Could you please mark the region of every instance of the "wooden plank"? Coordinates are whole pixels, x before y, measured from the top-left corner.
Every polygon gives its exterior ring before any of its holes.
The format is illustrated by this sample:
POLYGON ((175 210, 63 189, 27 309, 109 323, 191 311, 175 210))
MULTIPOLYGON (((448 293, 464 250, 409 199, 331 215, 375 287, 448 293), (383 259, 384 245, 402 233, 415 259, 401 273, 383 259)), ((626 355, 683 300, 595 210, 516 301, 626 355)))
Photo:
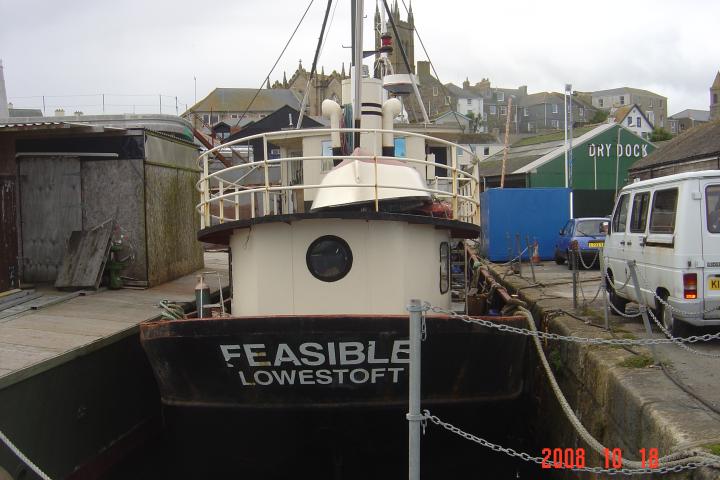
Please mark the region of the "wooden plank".
POLYGON ((23 316, 12 320, 10 326, 20 329, 41 330, 41 331, 96 336, 106 336, 117 332, 127 327, 116 322, 94 318, 81 317, 76 315, 68 316, 64 316, 41 314, 23 316))
POLYGON ((17 220, 17 194, 16 179, 14 175, 10 176, 0 175, 0 292, 10 289, 18 286, 18 263, 17 220))
POLYGON ((0 325, 0 343, 22 346, 26 346, 45 349, 57 352, 61 352, 81 346, 99 338, 99 335, 87 335, 74 333, 50 332, 39 329, 15 328, 8 324, 0 325))
POLYGON ((71 232, 75 230, 82 230, 80 165, 78 157, 24 157, 19 161, 21 226, 23 262, 23 280, 27 282, 54 282, 71 232))
POLYGON ((55 287, 61 289, 97 289, 100 283, 104 266, 107 260, 111 243, 111 237, 114 226, 114 220, 108 220, 92 229, 80 231, 73 231, 55 282, 55 287))
POLYGON ((0 301, 9 296, 14 295, 23 291, 23 290, 16 288, 15 289, 7 290, 9 291, 0 292, 0 301))
POLYGON ((36 299, 42 296, 42 293, 33 291, 26 294, 10 300, 5 301, 0 304, 0 312, 4 311, 13 307, 17 305, 24 304, 31 301, 36 299))
POLYGON ((13 301, 31 294, 36 292, 33 290, 22 290, 16 289, 8 292, 3 292, 8 294, 6 295, 0 296, 0 309, 9 302, 13 301), (15 293, 9 293, 13 291, 15 293))
POLYGON ((56 356, 57 352, 48 349, 26 346, 21 346, 0 342, 0 364, 2 368, 14 371, 56 356))

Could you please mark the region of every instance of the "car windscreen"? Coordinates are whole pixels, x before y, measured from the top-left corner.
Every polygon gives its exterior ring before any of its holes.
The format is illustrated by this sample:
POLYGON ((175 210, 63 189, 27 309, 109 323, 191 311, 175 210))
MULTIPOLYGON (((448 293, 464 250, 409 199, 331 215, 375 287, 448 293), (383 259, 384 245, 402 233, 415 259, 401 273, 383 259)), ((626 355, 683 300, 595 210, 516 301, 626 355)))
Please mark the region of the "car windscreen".
POLYGON ((607 229, 608 220, 600 219, 595 219, 593 220, 582 220, 578 222, 575 233, 576 236, 587 236, 591 237, 604 236, 607 229))

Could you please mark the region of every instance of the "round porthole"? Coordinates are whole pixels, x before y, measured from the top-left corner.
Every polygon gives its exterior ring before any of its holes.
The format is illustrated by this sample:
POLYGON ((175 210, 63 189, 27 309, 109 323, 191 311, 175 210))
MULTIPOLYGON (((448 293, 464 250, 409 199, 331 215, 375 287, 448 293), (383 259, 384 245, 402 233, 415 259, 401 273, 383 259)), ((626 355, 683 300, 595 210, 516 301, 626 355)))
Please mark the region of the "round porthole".
POLYGON ((339 280, 346 276, 352 266, 353 258, 351 249, 345 240, 336 236, 328 235, 317 238, 312 242, 307 251, 306 258, 307 267, 313 276, 321 281, 332 282, 339 280))

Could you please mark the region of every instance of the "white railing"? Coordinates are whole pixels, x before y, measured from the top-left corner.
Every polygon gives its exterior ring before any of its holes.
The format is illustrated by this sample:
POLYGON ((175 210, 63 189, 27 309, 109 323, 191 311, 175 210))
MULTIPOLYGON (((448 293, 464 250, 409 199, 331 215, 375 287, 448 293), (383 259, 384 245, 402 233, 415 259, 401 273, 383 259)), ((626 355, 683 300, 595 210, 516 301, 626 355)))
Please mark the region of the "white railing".
POLYGON ((197 186, 202 198, 197 208, 201 218, 201 228, 224 222, 265 216, 294 213, 298 212, 298 203, 306 197, 298 192, 328 188, 371 188, 374 192, 375 211, 380 211, 380 200, 377 192, 382 189, 414 190, 430 194, 436 200, 447 200, 451 204, 452 219, 479 224, 479 178, 459 168, 457 150, 461 149, 475 159, 475 153, 466 148, 448 141, 417 133, 392 130, 346 128, 341 129, 319 129, 293 130, 265 133, 237 139, 204 152, 198 159, 202 174, 197 186), (416 137, 450 147, 450 165, 409 157, 388 157, 378 154, 359 156, 308 156, 268 159, 268 144, 283 140, 322 137, 329 140, 331 132, 350 134, 373 135, 377 151, 383 133, 391 133, 400 137, 416 137), (361 183, 324 185, 320 183, 306 184, 294 184, 293 171, 309 162, 319 162, 330 160, 343 160, 347 158, 365 160, 373 162, 388 159, 402 161, 421 168, 432 167, 444 169, 448 176, 427 178, 427 187, 423 188, 382 183, 376 167, 372 183, 361 183), (209 164, 214 153, 232 146, 258 140, 262 141, 265 160, 248 162, 210 173, 209 164), (290 164, 290 174, 275 183, 271 182, 270 170, 290 164), (250 185, 247 178, 255 171, 261 172, 262 181, 250 185), (447 189, 440 188, 438 180, 444 181, 447 189))

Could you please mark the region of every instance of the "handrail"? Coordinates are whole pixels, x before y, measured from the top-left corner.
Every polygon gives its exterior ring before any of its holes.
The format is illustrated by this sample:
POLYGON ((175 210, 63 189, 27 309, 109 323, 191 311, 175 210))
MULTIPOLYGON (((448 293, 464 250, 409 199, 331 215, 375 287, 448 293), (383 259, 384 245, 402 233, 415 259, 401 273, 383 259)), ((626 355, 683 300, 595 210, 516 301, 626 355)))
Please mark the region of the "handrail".
POLYGON ((379 189, 391 189, 417 191, 431 195, 439 199, 449 199, 454 219, 479 224, 479 178, 459 167, 457 149, 468 152, 477 164, 477 156, 469 149, 449 141, 418 133, 393 130, 358 128, 327 129, 323 128, 262 133, 234 140, 203 152, 198 158, 198 163, 202 162, 202 176, 195 186, 201 195, 201 201, 195 206, 201 217, 201 229, 212 225, 214 220, 220 223, 230 220, 241 220, 241 206, 250 207, 250 218, 256 217, 256 194, 262 192, 262 216, 291 213, 297 210, 295 203, 304 197, 293 193, 300 190, 317 190, 327 188, 372 188, 375 211, 379 211, 379 189), (384 132, 406 137, 418 137, 451 147, 450 165, 418 158, 404 157, 391 157, 367 154, 358 156, 338 155, 314 155, 269 159, 268 145, 275 140, 321 136, 327 138, 331 132, 347 133, 352 132, 373 135, 372 150, 378 150, 378 140, 384 132), (287 176, 293 175, 290 170, 298 169, 296 161, 302 164, 323 161, 345 160, 349 158, 367 161, 374 164, 374 179, 369 183, 335 184, 331 185, 315 184, 293 184, 294 178, 283 178, 285 169, 280 170, 280 183, 270 182, 270 168, 296 164, 288 170, 287 176), (378 180, 377 162, 388 159, 418 166, 441 168, 448 173, 448 177, 427 178, 427 187, 414 187, 406 185, 385 184, 378 180), (264 159, 236 165, 211 173, 208 166, 213 152, 258 139, 263 141, 264 159), (253 186, 239 184, 255 171, 262 172, 262 178, 253 186), (449 181, 448 191, 437 188, 439 179, 449 181), (237 172, 237 178, 233 180, 227 174, 237 172), (226 214, 226 204, 232 208, 232 214, 226 214), (244 200, 250 197, 249 205, 244 200), (429 185, 434 182, 434 189, 429 185))

